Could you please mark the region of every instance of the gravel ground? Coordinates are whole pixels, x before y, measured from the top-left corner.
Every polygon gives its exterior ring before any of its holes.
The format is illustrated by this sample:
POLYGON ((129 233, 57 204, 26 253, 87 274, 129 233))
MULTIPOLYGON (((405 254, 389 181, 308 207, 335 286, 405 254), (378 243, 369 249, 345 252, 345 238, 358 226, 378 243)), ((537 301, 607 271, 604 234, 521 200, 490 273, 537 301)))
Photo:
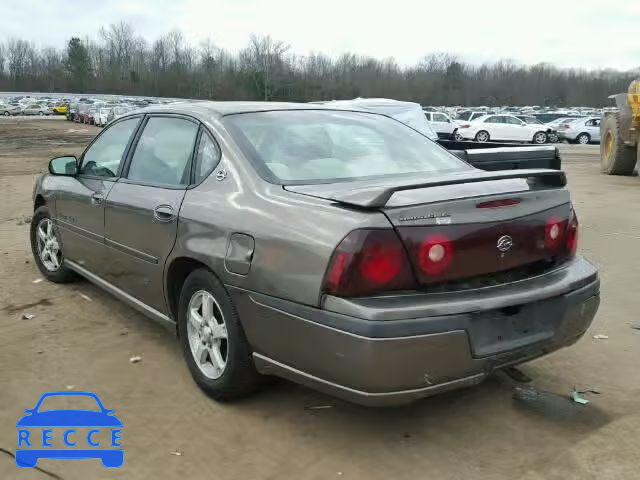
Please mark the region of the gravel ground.
MULTIPOLYGON (((38 466, 65 479, 137 478, 296 479, 549 479, 638 479, 640 442, 639 378, 640 332, 630 327, 638 318, 640 299, 625 288, 640 281, 640 215, 632 213, 640 200, 640 177, 608 177, 599 173, 598 146, 561 146, 572 193, 581 224, 581 252, 602 269, 602 305, 588 335, 574 346, 524 366, 522 370, 533 379, 532 385, 549 393, 529 401, 513 400, 513 382, 499 376, 477 387, 430 398, 402 408, 370 409, 351 405, 282 380, 256 396, 234 404, 218 404, 206 397, 192 382, 172 332, 158 326, 85 281, 63 286, 42 281, 30 255, 25 219, 31 215, 31 191, 36 174, 46 169, 48 158, 65 153, 79 153, 99 129, 61 121, 0 119, 0 380, 0 448, 12 452, 17 446, 16 420, 46 391, 72 389, 94 391, 123 421, 124 466, 114 471, 103 468, 98 460, 41 460, 38 466), (588 396, 592 403, 581 408, 565 399, 574 386, 596 387, 602 394, 588 396), (130 356, 141 355, 141 363, 129 364, 130 356), (36 315, 30 320, 20 320, 24 312, 36 315), (593 340, 595 334, 609 335, 607 340, 593 340)), ((18 469, 9 454, 0 452, 0 479, 50 479, 42 471, 18 469)))

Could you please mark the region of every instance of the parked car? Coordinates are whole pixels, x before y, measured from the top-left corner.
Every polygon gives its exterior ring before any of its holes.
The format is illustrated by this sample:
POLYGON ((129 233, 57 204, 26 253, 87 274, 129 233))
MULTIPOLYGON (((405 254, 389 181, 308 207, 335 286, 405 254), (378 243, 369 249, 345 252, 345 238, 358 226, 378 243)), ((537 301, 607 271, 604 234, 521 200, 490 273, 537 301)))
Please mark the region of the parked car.
POLYGON ((572 143, 586 144, 600 141, 600 117, 587 117, 574 120, 560 125, 558 129, 558 135, 561 140, 566 140, 572 143))
POLYGON ((95 123, 95 116, 99 110, 99 108, 94 106, 90 106, 83 117, 83 123, 89 124, 91 125, 95 123))
POLYGON ((20 112, 21 115, 37 115, 41 116, 48 115, 52 115, 53 113, 51 109, 44 105, 34 103, 26 106, 20 112))
POLYGON ((262 374, 281 376, 353 401, 368 404, 396 404, 480 382, 496 369, 530 360, 576 342, 588 328, 599 306, 599 282, 596 268, 576 253, 578 225, 563 172, 552 170, 479 171, 416 131, 385 115, 310 104, 238 102, 201 102, 147 108, 124 116, 108 125, 81 155, 51 159, 49 173, 36 180, 30 238, 36 264, 45 277, 54 282, 70 282, 79 273, 150 317, 176 325, 184 356, 195 382, 213 398, 229 400, 255 391, 262 374))
MULTIPOLYGON (((514 115, 519 119, 524 122, 530 125, 538 125, 540 128, 545 127, 545 124, 534 116, 530 115, 514 115)), ((557 143, 559 138, 558 139, 557 129, 548 124, 546 125, 547 131, 547 141, 550 143, 557 143)))
POLYGON ((20 110, 17 106, 9 104, 3 104, 5 105, 0 105, 0 115, 5 116, 11 116, 20 114, 20 110))
POLYGON ((82 102, 78 104, 76 113, 74 117, 74 121, 80 123, 87 123, 88 116, 89 114, 89 110, 92 106, 89 104, 82 102))
POLYGON ((446 113, 440 112, 425 111, 424 114, 427 120, 435 131, 439 138, 443 138, 460 140, 462 137, 456 135, 458 127, 458 124, 449 117, 446 113))
POLYGON ((53 113, 60 115, 65 115, 68 113, 69 109, 69 105, 65 103, 58 103, 60 104, 55 104, 51 109, 53 113))
POLYGON ((109 123, 114 120, 134 110, 133 109, 133 108, 129 106, 117 106, 113 108, 112 108, 109 113, 107 119, 107 123, 109 123))
POLYGON ((108 119, 111 112, 113 108, 104 107, 97 110, 94 115, 94 124, 97 126, 104 126, 108 123, 108 119))
POLYGON ((469 123, 460 124, 458 131, 463 138, 468 139, 472 139, 479 142, 485 142, 497 140, 502 141, 507 141, 530 142, 537 144, 543 144, 547 142, 548 134, 552 131, 543 125, 529 125, 512 115, 485 115, 476 119, 469 123))

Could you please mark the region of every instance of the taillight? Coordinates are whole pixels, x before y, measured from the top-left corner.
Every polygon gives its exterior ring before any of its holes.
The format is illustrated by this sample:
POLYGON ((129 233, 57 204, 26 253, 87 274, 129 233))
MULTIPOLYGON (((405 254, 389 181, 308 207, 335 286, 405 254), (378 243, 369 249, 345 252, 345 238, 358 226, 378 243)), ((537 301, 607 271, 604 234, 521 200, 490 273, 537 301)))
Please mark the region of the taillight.
POLYGON ((323 291, 330 294, 347 297, 368 295, 384 291, 409 289, 415 288, 416 284, 403 245, 393 229, 361 229, 352 231, 340 243, 334 253, 325 276, 323 291))
POLYGON ((567 219, 562 219, 555 217, 551 217, 547 222, 545 226, 544 241, 546 248, 553 251, 557 250, 563 243, 567 223, 567 219))
POLYGON ((469 124, 463 124, 458 128, 469 128, 472 126, 469 124))
POLYGON ((561 127, 561 128, 566 129, 567 129, 571 128, 569 124, 563 124, 561 127))
POLYGON ((578 227, 579 225, 577 217, 574 210, 572 208, 567 230, 566 243, 566 247, 570 256, 572 256, 576 254, 578 243, 578 227))
POLYGON ((438 275, 444 272, 451 262, 453 258, 453 245, 449 238, 442 234, 433 234, 424 240, 421 244, 418 251, 418 264, 421 270, 427 275, 438 275))
POLYGON ((509 198, 505 199, 495 200, 490 201, 480 202, 476 204, 476 208, 499 208, 501 207, 517 205, 521 203, 521 199, 517 198, 509 198))

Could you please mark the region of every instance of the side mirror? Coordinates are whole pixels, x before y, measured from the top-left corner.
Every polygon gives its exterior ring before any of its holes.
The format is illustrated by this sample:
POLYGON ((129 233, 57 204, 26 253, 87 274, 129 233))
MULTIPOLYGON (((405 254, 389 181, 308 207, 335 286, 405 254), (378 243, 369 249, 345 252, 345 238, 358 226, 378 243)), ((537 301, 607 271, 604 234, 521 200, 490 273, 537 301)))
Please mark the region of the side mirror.
POLYGON ((52 175, 69 176, 73 176, 77 175, 78 171, 77 158, 73 156, 54 157, 49 163, 49 171, 52 175))

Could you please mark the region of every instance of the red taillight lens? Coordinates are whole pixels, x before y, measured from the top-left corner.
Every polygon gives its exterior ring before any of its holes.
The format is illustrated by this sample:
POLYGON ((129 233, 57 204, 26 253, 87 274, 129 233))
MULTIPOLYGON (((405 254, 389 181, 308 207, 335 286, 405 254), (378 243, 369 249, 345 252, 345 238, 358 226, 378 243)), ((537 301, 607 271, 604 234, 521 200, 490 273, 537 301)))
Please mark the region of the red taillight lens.
POLYGON ((557 250, 563 243, 567 223, 567 219, 562 219, 555 217, 551 217, 547 222, 545 226, 544 241, 546 248, 553 251, 557 250))
POLYGON ((569 129, 570 127, 570 125, 568 124, 564 124, 560 127, 563 129, 569 129))
POLYGON ((458 128, 469 128, 472 126, 469 124, 463 124, 458 128))
POLYGON ((521 199, 517 198, 509 198, 505 199, 481 202, 476 204, 476 208, 499 208, 501 207, 517 205, 521 203, 521 199))
POLYGON ((434 234, 429 237, 420 245, 418 253, 418 265, 423 272, 428 275, 439 275, 449 266, 453 258, 453 245, 449 238, 441 234, 434 234))
POLYGON ((571 216, 568 225, 567 229, 566 242, 566 247, 570 256, 572 256, 576 254, 578 243, 578 227, 579 225, 577 217, 575 213, 572 208, 571 216))
POLYGON ((344 238, 335 251, 326 274, 323 289, 325 293, 346 297, 368 295, 384 291, 408 289, 415 288, 416 284, 404 248, 394 230, 378 229, 363 229, 353 231, 344 238))

